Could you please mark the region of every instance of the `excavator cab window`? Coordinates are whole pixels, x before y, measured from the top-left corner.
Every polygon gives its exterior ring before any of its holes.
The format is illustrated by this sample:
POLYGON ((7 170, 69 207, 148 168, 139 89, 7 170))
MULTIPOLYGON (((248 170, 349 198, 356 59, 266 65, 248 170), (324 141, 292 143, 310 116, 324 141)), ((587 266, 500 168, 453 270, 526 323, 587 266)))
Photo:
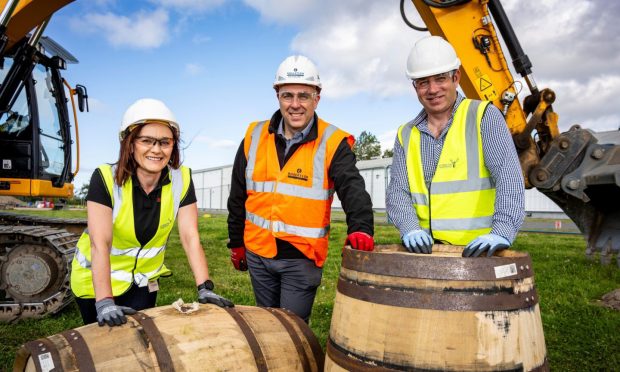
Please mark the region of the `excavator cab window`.
MULTIPOLYGON (((32 133, 30 115, 26 93, 23 87, 17 95, 10 108, 5 112, 0 112, 0 140, 9 140, 13 139, 18 140, 32 140, 32 133)), ((5 59, 4 68, 0 69, 0 81, 3 81, 6 73, 12 64, 12 59, 5 59)))
MULTIPOLYGON (((69 120, 66 105, 66 94, 58 69, 58 62, 40 55, 39 63, 35 65, 30 74, 21 81, 5 112, 0 112, 0 147, 2 151, 0 170, 0 177, 46 180, 53 180, 67 182, 66 164, 71 162, 69 131, 69 120)), ((14 63, 14 58, 5 57, 3 66, 0 70, 0 83, 4 82, 14 63)))
POLYGON ((41 160, 39 166, 41 171, 45 174, 57 176, 61 174, 64 166, 64 142, 56 102, 56 94, 52 82, 51 70, 38 64, 33 71, 33 84, 37 99, 37 113, 39 124, 40 148, 41 160))

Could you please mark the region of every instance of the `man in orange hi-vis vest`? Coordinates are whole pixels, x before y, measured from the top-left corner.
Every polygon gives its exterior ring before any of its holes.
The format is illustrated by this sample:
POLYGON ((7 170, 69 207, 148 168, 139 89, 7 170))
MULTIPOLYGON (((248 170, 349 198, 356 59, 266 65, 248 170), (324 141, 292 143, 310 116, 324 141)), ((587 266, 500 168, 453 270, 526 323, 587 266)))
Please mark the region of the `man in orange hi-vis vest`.
POLYGON ((307 57, 297 55, 286 58, 279 66, 273 86, 279 103, 279 108, 270 119, 251 123, 237 153, 233 167, 228 209, 229 247, 231 251, 231 260, 237 270, 249 270, 257 306, 288 308, 308 322, 317 289, 321 282, 322 268, 327 256, 331 206, 334 192, 337 193, 346 214, 348 229, 347 243, 356 249, 370 250, 374 249, 373 232, 373 214, 370 196, 365 190, 364 181, 355 165, 355 156, 352 150, 354 137, 321 119, 314 113, 320 100, 321 84, 317 68, 307 57))

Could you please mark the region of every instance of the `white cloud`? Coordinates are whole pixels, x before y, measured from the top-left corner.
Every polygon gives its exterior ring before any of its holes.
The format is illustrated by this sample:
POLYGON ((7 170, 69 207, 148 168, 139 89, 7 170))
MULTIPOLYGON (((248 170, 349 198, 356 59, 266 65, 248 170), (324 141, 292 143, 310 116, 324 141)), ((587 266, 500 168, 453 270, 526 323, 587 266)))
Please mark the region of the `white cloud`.
POLYGON ((173 8, 179 11, 184 11, 199 12, 209 10, 216 8, 220 6, 226 2, 226 0, 150 0, 150 2, 166 8, 173 8))
POLYGON ((397 129, 394 129, 377 135, 377 137, 380 143, 382 151, 386 150, 387 149, 393 149, 395 140, 397 133, 397 129))
POLYGON ((169 17, 167 11, 159 9, 151 12, 141 11, 130 16, 121 16, 110 12, 102 13, 91 13, 87 14, 80 20, 74 19, 72 25, 74 29, 103 35, 108 42, 114 46, 119 47, 126 47, 138 49, 146 49, 157 48, 166 42, 168 38, 168 25, 169 17))
POLYGON ((203 66, 199 64, 195 63, 186 63, 185 67, 185 71, 188 75, 192 76, 196 76, 201 74, 204 70, 203 66))
MULTIPOLYGON (((564 0, 545 0, 537 1, 503 0, 503 5, 524 50, 532 62, 534 75, 540 88, 549 87, 555 91, 557 98, 553 108, 560 116, 560 128, 565 131, 575 122, 595 130, 617 129, 620 118, 620 47, 620 2, 612 1, 572 0, 569 7, 564 0)), ((294 2, 281 0, 245 0, 246 4, 257 10, 265 21, 297 26, 300 30, 291 43, 291 52, 303 54, 314 60, 320 71, 324 84, 323 96, 344 97, 365 93, 378 97, 410 94, 404 71, 407 54, 415 41, 426 34, 409 29, 401 19, 397 2, 368 0, 294 2)), ((407 4, 406 11, 411 21, 418 26, 423 24, 411 4, 407 4)), ((512 59, 507 55, 509 65, 512 59)))
POLYGON ((561 111, 556 110, 560 116, 559 120, 561 129, 566 130, 574 124, 579 124, 583 127, 598 131, 611 130, 617 130, 620 125, 620 75, 602 75, 593 77, 584 82, 575 79, 560 81, 549 81, 548 85, 553 87, 556 94, 556 106, 562 107, 561 111))

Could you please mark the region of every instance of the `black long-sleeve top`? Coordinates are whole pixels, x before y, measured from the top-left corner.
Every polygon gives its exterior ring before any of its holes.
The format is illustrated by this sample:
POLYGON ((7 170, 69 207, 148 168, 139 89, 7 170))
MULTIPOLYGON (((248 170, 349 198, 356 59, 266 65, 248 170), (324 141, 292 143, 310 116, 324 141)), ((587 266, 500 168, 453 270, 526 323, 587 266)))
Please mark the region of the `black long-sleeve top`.
MULTIPOLYGON (((369 195, 365 189, 365 183, 356 166, 356 158, 346 139, 343 139, 336 151, 328 170, 328 176, 333 180, 335 190, 345 212, 348 229, 348 233, 359 231, 373 235, 373 218, 372 203, 369 195)), ((244 140, 242 140, 237 152, 232 172, 231 187, 227 206, 229 211, 228 220, 229 242, 227 247, 231 248, 244 246, 243 234, 246 215, 245 203, 247 199, 245 173, 247 162, 244 151, 244 140)), ((270 121, 269 132, 274 135, 280 168, 283 167, 300 145, 318 139, 318 115, 314 114, 314 122, 307 136, 298 143, 293 145, 285 155, 286 142, 285 138, 277 134, 278 127, 283 120, 279 109, 273 115, 270 121)), ((278 252, 275 258, 301 258, 305 256, 291 244, 283 240, 275 238, 278 252)))

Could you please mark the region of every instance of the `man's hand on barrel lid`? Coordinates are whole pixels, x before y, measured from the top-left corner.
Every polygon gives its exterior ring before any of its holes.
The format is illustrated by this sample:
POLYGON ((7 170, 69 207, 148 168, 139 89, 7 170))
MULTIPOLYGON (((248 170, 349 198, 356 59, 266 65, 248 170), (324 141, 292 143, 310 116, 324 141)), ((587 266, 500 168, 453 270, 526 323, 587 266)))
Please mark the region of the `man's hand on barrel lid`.
POLYGON ((426 231, 417 229, 419 230, 413 230, 404 235, 402 239, 403 243, 409 252, 414 253, 428 254, 432 253, 433 238, 429 235, 426 231))
POLYGON ((358 231, 359 232, 354 232, 348 235, 344 245, 349 244, 353 248, 358 250, 367 251, 372 251, 374 248, 374 240, 372 236, 364 232, 358 231))
POLYGON ((499 235, 493 234, 486 234, 480 236, 476 238, 467 245, 462 253, 462 257, 476 257, 480 256, 483 252, 487 252, 487 257, 491 257, 497 251, 505 249, 510 246, 510 242, 505 238, 499 235))
POLYGON ((125 314, 135 314, 137 311, 129 307, 121 306, 117 306, 112 298, 105 298, 95 302, 95 306, 97 313, 97 320, 100 327, 106 324, 111 327, 114 326, 118 326, 127 322, 125 314))
POLYGON ((234 304, 229 300, 223 297, 218 295, 213 292, 214 285, 211 280, 206 280, 205 282, 197 286, 198 292, 198 301, 203 304, 210 303, 214 304, 221 307, 234 307, 234 304))

